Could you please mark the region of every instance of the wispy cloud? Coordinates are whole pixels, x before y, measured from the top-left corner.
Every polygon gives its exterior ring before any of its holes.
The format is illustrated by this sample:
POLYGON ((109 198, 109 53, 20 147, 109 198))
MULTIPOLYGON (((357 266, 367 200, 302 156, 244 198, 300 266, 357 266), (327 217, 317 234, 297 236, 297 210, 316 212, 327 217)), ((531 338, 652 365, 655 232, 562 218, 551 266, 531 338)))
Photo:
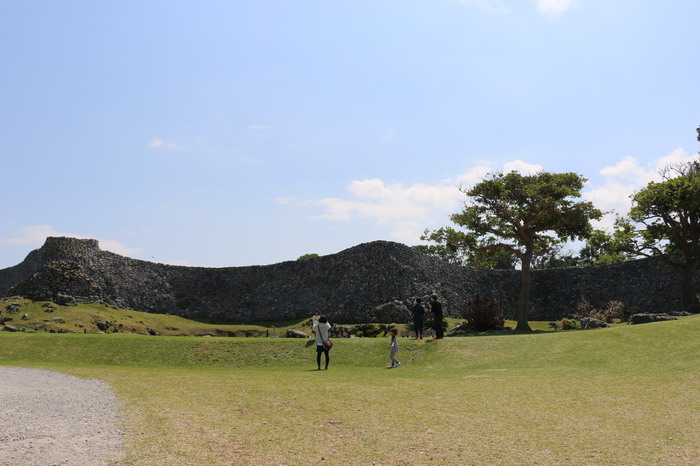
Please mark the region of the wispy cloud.
POLYGON ((518 159, 510 162, 505 163, 503 167, 503 171, 506 172, 516 171, 521 173, 525 175, 530 175, 535 174, 543 170, 544 166, 536 164, 531 164, 518 159))
POLYGON ((59 232, 49 225, 31 225, 23 228, 19 233, 19 235, 11 238, 0 239, 0 242, 8 244, 23 244, 43 242, 49 236, 76 236, 59 232))
POLYGON ((161 150, 159 149, 175 150, 180 149, 176 143, 166 141, 161 138, 155 138, 149 142, 148 146, 152 149, 161 150))
MULTIPOLYGON (((446 179, 433 184, 416 183, 411 185, 396 183, 387 183, 377 178, 352 181, 347 188, 348 196, 344 198, 328 198, 312 201, 304 201, 294 198, 282 198, 278 200, 279 204, 299 207, 312 205, 322 208, 322 212, 314 215, 314 219, 335 222, 347 222, 359 219, 369 220, 375 224, 388 228, 391 238, 398 241, 415 244, 426 227, 437 227, 446 223, 449 215, 457 211, 461 202, 466 200, 465 195, 460 191, 460 187, 468 188, 482 180, 493 168, 487 164, 480 164, 455 177, 446 179)), ((504 164, 503 171, 515 170, 524 173, 540 171, 541 166, 517 160, 504 164)))
MULTIPOLYGON (((44 243, 48 236, 59 237, 63 236, 84 239, 92 238, 88 236, 58 231, 50 225, 31 225, 25 227, 18 232, 17 236, 9 238, 0 239, 0 243, 19 245, 34 245, 39 246, 44 243)), ((98 239, 101 249, 102 249, 126 256, 133 256, 142 250, 138 248, 129 247, 115 240, 107 239, 98 239)))
MULTIPOLYGON (((291 197, 277 199, 278 204, 294 208, 322 209, 311 217, 315 219, 336 223, 369 221, 375 225, 387 228, 390 239, 410 244, 416 244, 425 228, 436 228, 448 223, 449 215, 458 211, 463 202, 469 201, 458 187, 468 188, 481 181, 492 171, 510 172, 514 170, 524 174, 531 174, 544 170, 543 166, 520 160, 514 160, 506 163, 498 170, 486 163, 476 165, 462 174, 431 184, 418 183, 407 185, 400 183, 388 183, 378 178, 352 181, 347 187, 347 196, 308 200, 291 197)), ((593 202, 595 206, 605 211, 614 211, 625 216, 630 208, 630 195, 651 181, 660 180, 659 171, 668 164, 685 162, 693 158, 684 150, 680 148, 644 166, 632 157, 623 158, 617 163, 601 168, 600 173, 602 180, 596 185, 588 184, 581 193, 584 199, 593 202)), ((614 221, 614 215, 607 215, 597 226, 603 228, 610 228, 614 221)))
POLYGON ((577 0, 537 0, 537 7, 539 12, 544 15, 552 17, 557 16, 563 13, 568 10, 575 8, 578 6, 577 0))

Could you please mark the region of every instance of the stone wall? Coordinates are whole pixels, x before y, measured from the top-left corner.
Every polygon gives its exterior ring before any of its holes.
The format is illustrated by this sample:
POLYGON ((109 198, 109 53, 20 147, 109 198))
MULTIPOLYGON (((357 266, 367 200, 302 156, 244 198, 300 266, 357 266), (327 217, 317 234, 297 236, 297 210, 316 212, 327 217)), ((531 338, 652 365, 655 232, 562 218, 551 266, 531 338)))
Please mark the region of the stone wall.
MULTIPOLYGON (((409 302, 415 296, 438 294, 448 316, 459 316, 475 293, 497 298, 507 316, 513 316, 519 288, 519 272, 476 269, 450 265, 398 243, 379 241, 359 245, 336 254, 300 261, 291 261, 265 266, 217 268, 171 266, 132 259, 100 250, 97 241, 68 238, 48 238, 43 247, 30 253, 22 263, 0 271, 0 296, 20 295, 35 299, 52 299, 59 293, 75 296, 79 299, 152 312, 177 314, 190 318, 231 320, 243 322, 302 318, 319 309, 337 322, 403 321, 409 316, 400 310, 387 314, 384 304, 399 301, 409 302)), ((532 319, 555 319, 571 313, 580 300, 587 299, 593 306, 602 306, 609 301, 617 300, 646 312, 677 310, 680 290, 679 280, 671 270, 651 259, 610 266, 575 269, 559 269, 534 272, 530 315, 532 319)))

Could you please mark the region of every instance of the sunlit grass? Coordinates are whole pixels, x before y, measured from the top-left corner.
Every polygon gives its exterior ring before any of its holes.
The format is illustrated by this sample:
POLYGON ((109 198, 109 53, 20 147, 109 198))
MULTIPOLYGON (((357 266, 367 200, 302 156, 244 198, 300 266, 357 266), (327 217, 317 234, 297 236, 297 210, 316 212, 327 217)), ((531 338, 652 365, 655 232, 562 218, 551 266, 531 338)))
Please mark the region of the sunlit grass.
POLYGON ((388 357, 386 338, 336 340, 329 371, 315 371, 314 348, 306 348, 302 339, 152 337, 129 335, 84 335, 0 334, 0 359, 5 363, 50 368, 86 377, 106 378, 125 405, 129 447, 124 464, 516 464, 697 464, 700 460, 700 339, 700 316, 675 321, 600 330, 454 338, 434 342, 400 339, 402 368, 385 370, 388 357))

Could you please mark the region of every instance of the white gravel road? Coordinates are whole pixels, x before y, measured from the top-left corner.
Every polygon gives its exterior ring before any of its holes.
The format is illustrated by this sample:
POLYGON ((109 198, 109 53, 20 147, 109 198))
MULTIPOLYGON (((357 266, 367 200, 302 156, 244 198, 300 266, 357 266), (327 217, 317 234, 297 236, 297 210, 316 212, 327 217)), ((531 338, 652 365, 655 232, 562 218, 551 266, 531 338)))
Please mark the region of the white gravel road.
POLYGON ((107 465, 117 461, 122 456, 123 438, 120 405, 103 380, 84 379, 43 370, 0 366, 0 465, 107 465))

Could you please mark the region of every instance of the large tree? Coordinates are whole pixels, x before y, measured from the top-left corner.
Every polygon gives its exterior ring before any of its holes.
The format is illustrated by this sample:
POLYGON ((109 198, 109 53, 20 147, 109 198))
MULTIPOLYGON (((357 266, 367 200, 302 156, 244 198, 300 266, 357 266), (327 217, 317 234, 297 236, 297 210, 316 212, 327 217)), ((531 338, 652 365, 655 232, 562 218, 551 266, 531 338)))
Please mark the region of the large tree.
POLYGON ((693 282, 694 276, 700 265, 700 158, 683 164, 668 166, 661 172, 662 181, 650 183, 632 196, 632 206, 628 219, 620 219, 616 226, 616 234, 622 250, 644 256, 658 258, 670 266, 680 271, 682 277, 681 292, 681 309, 686 310, 697 302, 693 282))
POLYGON ((523 175, 515 171, 508 173, 493 173, 472 188, 462 190, 469 198, 462 211, 451 216, 452 222, 464 228, 461 239, 463 247, 485 253, 492 250, 505 251, 518 258, 521 265, 521 283, 517 311, 517 330, 530 330, 528 319, 528 308, 533 258, 537 251, 544 251, 561 241, 585 238, 591 230, 590 220, 600 218, 603 214, 589 202, 579 202, 580 192, 586 179, 575 173, 557 173, 542 172, 532 175, 523 175))

